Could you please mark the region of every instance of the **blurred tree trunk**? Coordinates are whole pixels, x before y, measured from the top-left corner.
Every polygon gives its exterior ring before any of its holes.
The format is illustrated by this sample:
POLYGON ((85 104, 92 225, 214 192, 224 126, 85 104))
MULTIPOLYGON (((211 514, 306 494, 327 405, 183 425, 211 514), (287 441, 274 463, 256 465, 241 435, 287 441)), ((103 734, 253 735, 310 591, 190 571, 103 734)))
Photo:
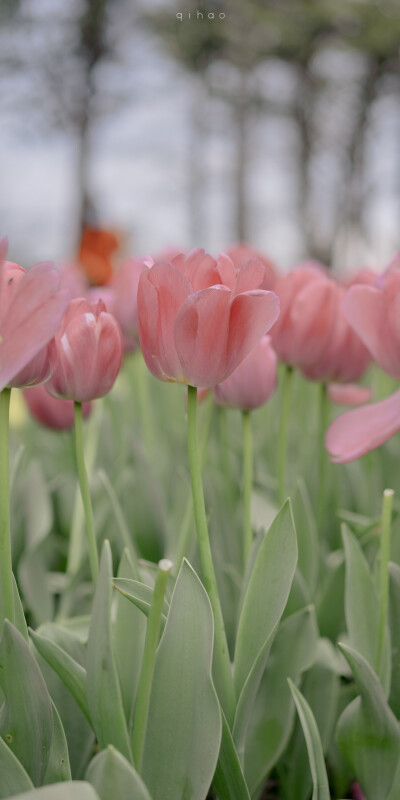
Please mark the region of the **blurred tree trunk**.
POLYGON ((249 237, 248 202, 247 189, 249 162, 249 122, 250 104, 248 94, 248 77, 246 71, 241 71, 239 78, 237 92, 235 96, 233 111, 235 124, 234 128, 235 134, 235 158, 233 184, 234 192, 234 238, 238 241, 246 241, 249 237))
POLYGON ((106 22, 106 7, 109 0, 85 0, 84 12, 81 17, 79 34, 80 42, 79 48, 82 61, 82 95, 76 123, 77 143, 77 229, 76 236, 78 245, 81 234, 90 206, 89 172, 92 105, 93 97, 95 93, 94 74, 97 64, 106 52, 105 32, 106 22))
POLYGON ((199 80, 193 88, 190 116, 190 132, 188 158, 189 231, 191 246, 196 247, 201 246, 206 233, 205 228, 204 207, 206 178, 204 164, 204 152, 206 136, 205 109, 206 102, 204 84, 199 80))
POLYGON ((312 113, 314 89, 312 79, 309 73, 308 64, 298 64, 299 87, 294 108, 294 116, 298 127, 299 137, 298 182, 298 212, 303 238, 305 253, 311 257, 316 257, 314 252, 315 244, 309 217, 309 167, 312 148, 312 113))

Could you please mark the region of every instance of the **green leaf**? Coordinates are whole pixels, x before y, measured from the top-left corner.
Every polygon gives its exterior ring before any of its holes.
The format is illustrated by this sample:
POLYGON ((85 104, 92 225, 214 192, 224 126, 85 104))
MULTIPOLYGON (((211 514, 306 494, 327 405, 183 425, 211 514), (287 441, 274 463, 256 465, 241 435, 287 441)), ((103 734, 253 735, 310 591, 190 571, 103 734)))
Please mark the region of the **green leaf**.
POLYGON ((250 800, 250 794, 244 777, 239 758, 231 733, 222 711, 222 737, 221 744, 217 766, 214 776, 213 785, 217 793, 220 800, 250 800))
POLYGON ((209 599, 200 581, 188 562, 184 559, 175 587, 165 628, 157 651, 143 757, 143 778, 154 800, 165 800, 168 796, 176 800, 205 800, 217 763, 221 734, 221 713, 211 674, 213 643, 213 619, 209 599))
MULTIPOLYGON (((133 604, 127 602, 122 593, 116 593, 116 606, 115 621, 113 627, 113 648, 115 656, 126 719, 130 720, 135 701, 140 674, 147 623, 145 615, 133 604)), ((124 550, 118 570, 119 579, 126 579, 133 574, 133 566, 128 551, 124 550)))
MULTIPOLYGON (((366 559, 357 541, 346 525, 342 525, 342 534, 345 552, 346 568, 345 595, 345 611, 347 627, 351 646, 366 659, 372 668, 376 670, 378 655, 379 603, 374 581, 366 559)), ((383 663, 380 677, 385 694, 387 696, 390 684, 390 649, 388 633, 385 638, 383 663)))
POLYGON ((308 607, 286 618, 280 624, 272 646, 270 656, 258 692, 246 738, 245 763, 245 775, 252 795, 261 790, 270 771, 282 753, 287 743, 293 726, 294 716, 294 706, 287 682, 288 676, 294 680, 305 670, 309 668, 315 659, 318 635, 314 611, 313 607, 308 607))
POLYGON ((86 773, 86 779, 96 790, 101 800, 127 800, 132 797, 136 800, 151 800, 150 795, 139 775, 130 763, 112 746, 108 746, 106 750, 101 751, 91 762, 86 773))
MULTIPOLYGON (((332 736, 338 714, 339 691, 340 685, 340 665, 342 660, 336 649, 328 639, 319 639, 318 644, 316 661, 306 672, 302 681, 302 693, 309 704, 314 715, 325 755, 332 741, 332 736)), ((312 779, 308 762, 306 744, 300 722, 295 722, 292 738, 284 757, 285 771, 285 796, 293 800, 307 800, 311 795, 312 779)), ((329 760, 336 782, 337 778, 337 769, 332 768, 331 755, 329 753, 329 760)), ((335 749, 335 754, 339 752, 335 749)))
POLYGON ((0 785, 0 799, 8 798, 10 795, 14 795, 18 792, 23 792, 33 788, 33 784, 27 773, 22 765, 1 737, 0 738, 0 774, 1 778, 0 785))
POLYGON ((313 598, 317 586, 320 552, 318 538, 318 533, 314 515, 305 483, 302 478, 298 478, 296 490, 293 501, 293 512, 296 528, 298 547, 298 567, 303 577, 309 592, 309 596, 313 598))
MULTIPOLYGON (((239 621, 234 662, 234 681, 238 698, 263 648, 267 656, 266 645, 285 608, 297 563, 297 545, 290 500, 288 500, 275 518, 258 551, 253 570, 244 599, 239 621)), ((258 662, 256 671, 252 675, 253 685, 260 681, 265 664, 262 658, 258 662)))
POLYGON ((85 782, 76 781, 59 784, 51 785, 33 790, 7 798, 7 800, 100 800, 99 796, 91 785, 85 782))
POLYGON ((397 564, 389 563, 390 583, 390 599, 389 612, 392 652, 391 688, 389 698, 389 704, 397 718, 400 719, 400 568, 397 564))
POLYGON ((53 729, 53 715, 50 697, 39 668, 24 638, 7 619, 4 624, 0 647, 0 684, 6 698, 0 712, 0 734, 28 773, 34 785, 41 785, 48 763, 53 729))
POLYGON ((59 714, 53 702, 52 701, 53 721, 53 732, 51 744, 49 760, 43 782, 44 785, 71 780, 71 772, 69 758, 68 748, 65 734, 59 714))
POLYGON ((375 673, 363 656, 350 647, 341 644, 339 647, 349 664, 360 695, 349 704, 340 717, 337 728, 337 744, 347 759, 364 790, 374 800, 386 800, 394 779, 399 759, 400 731, 399 724, 387 703, 380 683, 375 673))
POLYGON ((313 791, 312 800, 330 800, 329 784, 325 764, 322 746, 318 730, 314 716, 307 702, 301 693, 290 679, 288 679, 289 685, 296 705, 306 742, 313 783, 313 791))
POLYGON ((105 747, 109 744, 113 744, 128 760, 132 759, 130 744, 115 660, 112 648, 111 615, 112 593, 112 561, 111 550, 109 542, 105 540, 102 550, 99 578, 93 605, 87 650, 87 665, 86 688, 89 710, 95 732, 101 747, 105 747))
MULTIPOLYGON (((151 607, 153 594, 153 589, 147 585, 136 580, 124 578, 114 578, 113 583, 114 587, 126 598, 138 608, 147 616, 151 607)), ((163 624, 164 626, 168 613, 168 605, 167 601, 164 601, 163 614, 163 624)))
POLYGON ((73 658, 56 643, 31 630, 30 635, 37 650, 40 654, 61 679, 72 695, 90 723, 91 723, 91 718, 89 710, 86 689, 86 670, 73 658))

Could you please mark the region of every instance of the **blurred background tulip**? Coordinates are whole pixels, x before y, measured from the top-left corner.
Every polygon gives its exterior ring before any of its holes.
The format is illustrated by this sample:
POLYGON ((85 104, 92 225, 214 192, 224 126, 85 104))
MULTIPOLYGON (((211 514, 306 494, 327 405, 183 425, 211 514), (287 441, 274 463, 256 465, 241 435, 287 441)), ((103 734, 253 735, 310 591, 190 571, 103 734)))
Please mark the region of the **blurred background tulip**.
POLYGON ((229 377, 223 382, 214 387, 213 391, 214 397, 219 405, 224 405, 246 411, 254 410, 265 404, 276 390, 277 384, 277 358, 272 346, 270 337, 264 336, 229 377))
MULTIPOLYGON (((67 400, 55 398, 49 394, 44 386, 24 388, 22 393, 30 413, 38 423, 46 427, 55 430, 68 430, 72 428, 74 424, 74 402, 71 400, 67 400)), ((83 416, 86 417, 90 414, 91 408, 91 403, 84 403, 82 407, 83 416)))

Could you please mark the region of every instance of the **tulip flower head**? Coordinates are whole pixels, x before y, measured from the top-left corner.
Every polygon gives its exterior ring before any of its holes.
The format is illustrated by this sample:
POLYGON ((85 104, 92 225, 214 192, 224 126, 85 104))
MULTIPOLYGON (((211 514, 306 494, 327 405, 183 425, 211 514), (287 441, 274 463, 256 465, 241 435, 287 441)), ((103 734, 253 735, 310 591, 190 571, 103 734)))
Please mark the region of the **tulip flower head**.
MULTIPOLYGON (((74 424, 74 403, 70 400, 59 399, 52 397, 47 391, 44 385, 40 386, 24 388, 22 392, 27 405, 32 416, 42 425, 54 430, 68 430, 72 428, 74 424)), ((90 413, 92 405, 91 403, 84 403, 82 407, 83 416, 87 417, 90 413)))
POLYGON ((273 290, 277 277, 275 265, 270 258, 256 249, 246 243, 242 242, 231 247, 227 250, 227 254, 232 260, 237 272, 251 259, 255 259, 261 262, 265 268, 265 277, 262 285, 260 288, 268 290, 273 290))
POLYGON ((74 400, 83 403, 104 396, 111 390, 120 369, 123 351, 121 331, 115 318, 107 312, 104 304, 101 300, 94 304, 89 303, 85 298, 72 300, 63 318, 60 330, 50 345, 50 356, 52 368, 52 376, 47 385, 48 392, 56 397, 74 400))
POLYGON ((107 287, 110 292, 110 298, 107 303, 107 307, 117 320, 121 328, 124 342, 124 351, 127 352, 134 350, 138 342, 138 320, 137 299, 138 287, 140 276, 145 268, 145 264, 141 260, 132 258, 124 261, 118 269, 114 273, 107 287))
POLYGON ((270 337, 264 336, 228 378, 213 389, 214 398, 218 404, 245 411, 251 411, 264 405, 270 398, 277 388, 277 358, 272 346, 270 337))
POLYGON ((7 386, 16 387, 41 383, 49 377, 50 371, 47 345, 59 328, 62 316, 68 303, 68 293, 59 290, 59 276, 57 270, 49 263, 38 264, 27 271, 18 265, 4 260, 6 248, 4 239, 0 244, 0 390, 7 386))
POLYGON ((182 382, 201 387, 212 387, 224 380, 231 374, 274 323, 279 313, 279 301, 274 293, 260 289, 265 277, 265 266, 259 261, 251 258, 237 273, 231 259, 225 253, 215 259, 200 249, 192 251, 187 257, 182 253, 170 262, 159 262, 144 270, 140 276, 138 292, 138 313, 140 345, 148 368, 158 379, 182 382))

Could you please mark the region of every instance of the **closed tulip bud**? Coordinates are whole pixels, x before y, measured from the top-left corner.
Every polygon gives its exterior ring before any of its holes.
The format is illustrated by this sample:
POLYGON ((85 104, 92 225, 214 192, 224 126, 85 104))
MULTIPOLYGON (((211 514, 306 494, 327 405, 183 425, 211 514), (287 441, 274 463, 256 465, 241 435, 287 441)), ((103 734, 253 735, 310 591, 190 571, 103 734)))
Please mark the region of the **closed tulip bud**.
POLYGON ((182 253, 169 262, 156 263, 150 269, 145 268, 140 277, 138 292, 138 311, 140 344, 148 368, 158 379, 184 382, 198 387, 212 387, 226 379, 243 360, 276 320, 279 312, 277 295, 259 288, 265 279, 265 266, 255 259, 248 261, 237 273, 231 259, 224 253, 216 260, 201 250, 194 250, 186 258, 182 253))
POLYGON ((73 299, 70 304, 63 318, 60 330, 50 345, 50 356, 53 375, 47 385, 48 392, 54 396, 72 400, 83 403, 104 396, 111 390, 120 369, 123 351, 122 342, 122 335, 118 324, 114 317, 106 311, 106 307, 102 301, 92 304, 85 299, 73 299))
POLYGON ((214 387, 213 392, 217 404, 246 411, 253 410, 260 407, 266 403, 275 391, 277 386, 277 358, 272 346, 270 337, 264 336, 231 375, 223 382, 214 387))
MULTIPOLYGON (((74 424, 74 404, 72 400, 56 399, 49 394, 44 386, 36 386, 23 389, 23 395, 30 412, 37 422, 44 426, 54 430, 68 430, 72 428, 74 424)), ((84 403, 82 407, 83 416, 86 417, 90 414, 91 408, 91 403, 84 403)))

